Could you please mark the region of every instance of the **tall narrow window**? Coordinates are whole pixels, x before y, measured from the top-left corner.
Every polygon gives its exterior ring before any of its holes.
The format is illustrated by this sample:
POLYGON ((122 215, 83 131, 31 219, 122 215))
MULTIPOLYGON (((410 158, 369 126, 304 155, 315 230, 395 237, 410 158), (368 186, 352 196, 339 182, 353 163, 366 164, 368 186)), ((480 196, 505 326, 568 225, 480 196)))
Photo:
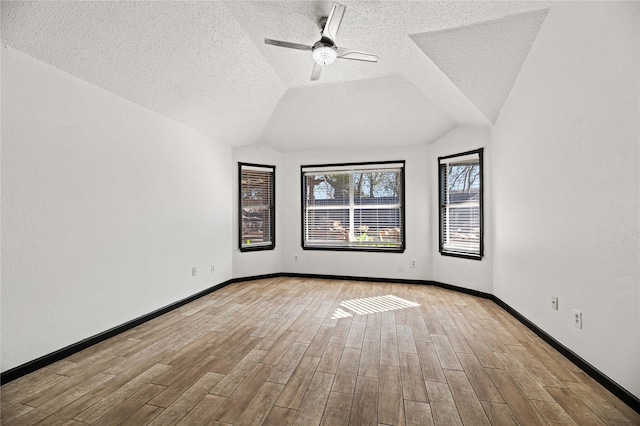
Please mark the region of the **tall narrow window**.
POLYGON ((483 216, 482 160, 483 148, 477 150, 439 158, 440 239, 440 254, 476 259, 481 259, 483 255, 483 216))
POLYGON ((307 249, 377 251, 403 252, 405 247, 404 216, 404 161, 392 162, 312 166, 301 166, 303 195, 302 208, 302 248, 307 249))
POLYGON ((240 251, 267 250, 275 248, 275 166, 239 163, 239 221, 240 251))

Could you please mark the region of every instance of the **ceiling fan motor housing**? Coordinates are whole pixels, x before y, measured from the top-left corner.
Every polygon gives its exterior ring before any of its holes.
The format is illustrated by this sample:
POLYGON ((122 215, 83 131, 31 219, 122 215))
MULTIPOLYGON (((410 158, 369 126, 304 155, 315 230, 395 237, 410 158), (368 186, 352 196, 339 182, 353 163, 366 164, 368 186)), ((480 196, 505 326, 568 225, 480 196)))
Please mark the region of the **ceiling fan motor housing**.
POLYGON ((336 49, 336 45, 335 44, 331 39, 326 37, 323 37, 313 45, 313 49, 324 46, 336 49))

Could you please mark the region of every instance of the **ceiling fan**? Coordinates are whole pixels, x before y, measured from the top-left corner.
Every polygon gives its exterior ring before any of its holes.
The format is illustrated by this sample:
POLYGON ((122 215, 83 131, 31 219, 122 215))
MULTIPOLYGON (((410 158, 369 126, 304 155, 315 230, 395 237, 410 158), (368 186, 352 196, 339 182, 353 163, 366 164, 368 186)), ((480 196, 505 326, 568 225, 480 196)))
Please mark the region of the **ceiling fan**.
POLYGON ((321 17, 318 22, 318 26, 321 31, 321 38, 313 46, 276 40, 265 38, 265 43, 271 45, 301 50, 311 50, 313 58, 315 62, 311 77, 312 81, 318 80, 323 67, 334 62, 336 58, 372 62, 376 62, 380 59, 378 54, 368 53, 340 47, 336 46, 336 38, 346 7, 338 3, 334 3, 331 12, 328 17, 321 17))

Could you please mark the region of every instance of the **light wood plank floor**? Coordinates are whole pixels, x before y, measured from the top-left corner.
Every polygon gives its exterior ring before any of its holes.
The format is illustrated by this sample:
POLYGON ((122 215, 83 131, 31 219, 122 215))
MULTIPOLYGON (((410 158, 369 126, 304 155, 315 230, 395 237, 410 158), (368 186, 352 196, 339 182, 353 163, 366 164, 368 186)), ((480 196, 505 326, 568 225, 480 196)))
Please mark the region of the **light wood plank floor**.
POLYGON ((640 424, 640 416, 491 301, 431 286, 287 278, 277 278, 233 284, 167 314, 1 387, 3 425, 194 425, 259 424, 338 425, 523 424, 640 424))

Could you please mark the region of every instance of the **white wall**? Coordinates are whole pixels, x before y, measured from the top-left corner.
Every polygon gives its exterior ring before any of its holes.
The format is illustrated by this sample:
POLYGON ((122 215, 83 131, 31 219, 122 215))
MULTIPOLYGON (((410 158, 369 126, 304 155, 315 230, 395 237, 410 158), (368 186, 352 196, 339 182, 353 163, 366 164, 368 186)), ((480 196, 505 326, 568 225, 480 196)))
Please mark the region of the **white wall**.
POLYGON ((280 229, 279 237, 282 242, 282 264, 283 272, 405 279, 431 280, 432 245, 430 219, 432 209, 429 204, 430 196, 433 186, 429 172, 429 145, 407 147, 364 149, 334 149, 283 154, 283 178, 282 185, 278 190, 283 200, 279 213, 283 223, 280 229), (405 177, 406 249, 404 253, 338 252, 333 251, 301 250, 301 184, 300 165, 365 162, 372 161, 395 161, 405 159, 405 177), (416 268, 410 268, 410 259, 416 259, 416 268), (296 254, 299 262, 293 261, 296 254))
POLYGON ((2 352, 2 371, 7 370, 145 314, 231 278, 232 164, 231 149, 132 103, 14 50, 2 47, 2 352), (191 266, 198 266, 198 276, 191 277, 191 266), (209 273, 211 263, 216 265, 216 274, 209 273))
POLYGON ((433 265, 432 279, 443 283, 493 294, 493 249, 491 161, 490 130, 486 128, 479 128, 459 127, 450 131, 431 145, 431 153, 428 165, 433 188, 431 192, 431 217, 433 265), (473 260, 441 255, 438 250, 439 243, 438 190, 438 157, 460 153, 484 147, 483 158, 483 231, 484 253, 482 260, 473 260))
POLYGON ((513 89, 492 132, 495 232, 494 291, 497 296, 636 396, 640 397, 640 335, 639 140, 638 29, 640 4, 633 2, 572 2, 553 5, 513 89), (583 330, 573 327, 573 308, 583 311, 583 330), (559 296, 559 311, 551 310, 551 295, 559 296))
POLYGON ((249 277, 282 272, 282 249, 283 243, 281 239, 282 235, 282 200, 285 195, 281 192, 282 184, 282 154, 259 143, 233 148, 233 165, 234 171, 233 182, 234 187, 233 196, 233 278, 249 277), (239 191, 238 184, 239 180, 237 162, 251 163, 275 166, 276 186, 275 200, 276 204, 276 223, 275 248, 271 250, 241 252, 239 248, 239 215, 238 202, 239 191))

